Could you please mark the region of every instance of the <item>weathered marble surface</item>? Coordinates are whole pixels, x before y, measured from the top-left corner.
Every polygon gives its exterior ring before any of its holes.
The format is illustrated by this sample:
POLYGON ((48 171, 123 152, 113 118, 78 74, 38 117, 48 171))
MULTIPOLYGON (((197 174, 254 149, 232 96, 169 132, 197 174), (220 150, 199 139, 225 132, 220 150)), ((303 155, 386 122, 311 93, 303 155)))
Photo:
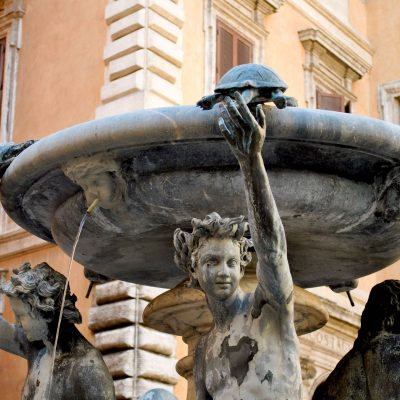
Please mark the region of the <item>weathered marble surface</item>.
POLYGON ((99 352, 76 330, 75 323, 81 323, 81 315, 75 306, 76 296, 67 293, 56 354, 52 383, 50 387, 50 374, 56 331, 62 296, 66 280, 64 276, 54 270, 44 262, 32 269, 26 262, 20 269, 14 271, 11 281, 2 285, 1 290, 10 298, 10 302, 15 315, 16 324, 13 325, 0 318, 0 348, 25 358, 28 363, 28 373, 22 391, 21 398, 25 400, 42 400, 46 399, 75 400, 78 395, 88 400, 115 400, 113 380, 99 352))
POLYGON ((343 358, 326 380, 317 389, 312 400, 400 400, 400 281, 389 280, 375 286, 372 290, 361 319, 361 327, 353 347, 343 358))

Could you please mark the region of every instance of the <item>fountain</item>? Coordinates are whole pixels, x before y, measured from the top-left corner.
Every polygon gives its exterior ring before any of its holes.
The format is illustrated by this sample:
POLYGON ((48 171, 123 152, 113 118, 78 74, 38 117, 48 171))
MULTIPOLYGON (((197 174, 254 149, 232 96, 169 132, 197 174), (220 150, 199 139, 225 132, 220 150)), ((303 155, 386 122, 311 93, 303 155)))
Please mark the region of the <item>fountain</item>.
MULTIPOLYGON (((57 244, 69 254, 83 213, 87 206, 83 190, 63 173, 63 168, 86 159, 91 168, 87 172, 104 171, 117 187, 125 186, 111 209, 97 208, 84 228, 76 259, 88 268, 116 279, 169 288, 173 287, 184 279, 185 275, 174 266, 171 245, 171 234, 177 226, 187 227, 193 215, 205 215, 211 208, 232 215, 244 214, 243 193, 236 163, 217 127, 215 108, 206 112, 193 106, 145 110, 89 122, 69 128, 40 140, 18 156, 6 172, 2 181, 2 203, 7 212, 16 223, 44 240, 57 244), (121 176, 112 175, 114 164, 119 166, 121 176)), ((400 138, 400 127, 368 118, 326 111, 289 108, 282 110, 267 107, 268 133, 263 156, 271 177, 271 183, 287 233, 290 265, 294 280, 299 286, 306 287, 335 284, 372 273, 392 263, 400 257, 397 191, 400 138)))
MULTIPOLYGON (((177 285, 185 279, 185 274, 173 265, 172 233, 178 227, 189 228, 192 216, 203 216, 214 210, 229 216, 246 214, 243 185, 236 160, 218 129, 218 106, 206 111, 192 105, 170 108, 145 110, 89 122, 69 128, 42 139, 21 153, 8 168, 2 180, 2 203, 7 212, 16 223, 44 240, 58 244, 69 255, 82 215, 93 198, 99 198, 99 205, 83 228, 82 238, 76 253, 76 260, 89 269, 115 279, 171 289, 163 298, 154 300, 144 316, 147 322, 158 329, 186 336, 192 350, 200 334, 207 330, 211 323, 202 295, 177 285), (205 311, 196 336, 180 329, 179 323, 167 324, 167 317, 172 312, 184 319, 188 311, 197 302, 197 312, 205 311), (185 306, 178 311, 179 302, 166 307, 165 298, 178 292, 185 306)), ((264 106, 267 123, 267 137, 263 154, 275 199, 286 231, 289 263, 295 284, 302 288, 326 285, 338 285, 379 270, 400 258, 399 185, 400 127, 373 119, 328 111, 264 106)), ((298 328, 304 320, 312 321, 303 327, 304 333, 319 328, 326 319, 326 313, 316 299, 307 297, 297 288, 297 312, 298 328)), ((191 359, 181 362, 182 373, 190 376, 191 359)), ((193 321, 186 326, 193 328, 193 321)))

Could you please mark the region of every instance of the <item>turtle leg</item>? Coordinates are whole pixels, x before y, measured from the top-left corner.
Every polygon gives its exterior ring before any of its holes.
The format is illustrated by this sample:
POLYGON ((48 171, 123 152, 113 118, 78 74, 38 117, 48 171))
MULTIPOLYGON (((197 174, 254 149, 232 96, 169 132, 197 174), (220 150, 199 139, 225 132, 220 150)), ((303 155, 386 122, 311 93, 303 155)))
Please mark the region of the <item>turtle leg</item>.
POLYGON ((282 109, 286 107, 287 105, 287 97, 283 95, 283 92, 279 89, 277 89, 271 92, 271 101, 275 104, 277 108, 282 109))
POLYGON ((214 94, 206 96, 205 96, 200 99, 196 104, 196 105, 200 107, 204 110, 208 110, 212 109, 215 104, 219 101, 222 101, 223 99, 220 94, 214 94))
POLYGON ((287 106, 290 107, 298 107, 298 102, 296 98, 295 97, 287 96, 283 96, 286 98, 287 106))

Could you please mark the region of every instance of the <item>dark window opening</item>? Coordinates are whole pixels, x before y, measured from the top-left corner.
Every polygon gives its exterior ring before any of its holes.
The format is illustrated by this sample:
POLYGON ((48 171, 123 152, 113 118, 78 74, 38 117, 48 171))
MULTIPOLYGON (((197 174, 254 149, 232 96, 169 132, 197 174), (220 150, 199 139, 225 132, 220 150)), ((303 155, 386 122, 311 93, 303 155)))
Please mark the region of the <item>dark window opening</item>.
POLYGON ((216 81, 218 82, 220 79, 228 70, 237 65, 251 63, 252 59, 252 43, 240 35, 231 27, 217 20, 217 24, 216 57, 217 57, 216 64, 216 81))
POLYGON ((351 103, 350 101, 346 103, 344 111, 346 113, 351 113, 351 103))

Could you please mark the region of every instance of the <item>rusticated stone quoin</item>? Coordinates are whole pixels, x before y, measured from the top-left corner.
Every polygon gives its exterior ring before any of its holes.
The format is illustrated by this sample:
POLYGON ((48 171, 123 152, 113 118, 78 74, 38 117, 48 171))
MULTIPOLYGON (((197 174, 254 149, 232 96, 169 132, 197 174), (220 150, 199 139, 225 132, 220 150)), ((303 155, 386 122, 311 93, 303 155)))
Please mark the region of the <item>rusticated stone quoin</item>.
POLYGON ((104 355, 105 362, 113 377, 117 399, 133 399, 153 388, 162 388, 172 393, 179 376, 175 371, 175 352, 176 342, 175 337, 169 334, 160 332, 142 325, 142 313, 148 302, 155 296, 161 294, 165 290, 119 281, 113 281, 108 283, 97 285, 95 297, 96 305, 90 309, 89 318, 89 326, 95 333, 95 345, 104 355))

